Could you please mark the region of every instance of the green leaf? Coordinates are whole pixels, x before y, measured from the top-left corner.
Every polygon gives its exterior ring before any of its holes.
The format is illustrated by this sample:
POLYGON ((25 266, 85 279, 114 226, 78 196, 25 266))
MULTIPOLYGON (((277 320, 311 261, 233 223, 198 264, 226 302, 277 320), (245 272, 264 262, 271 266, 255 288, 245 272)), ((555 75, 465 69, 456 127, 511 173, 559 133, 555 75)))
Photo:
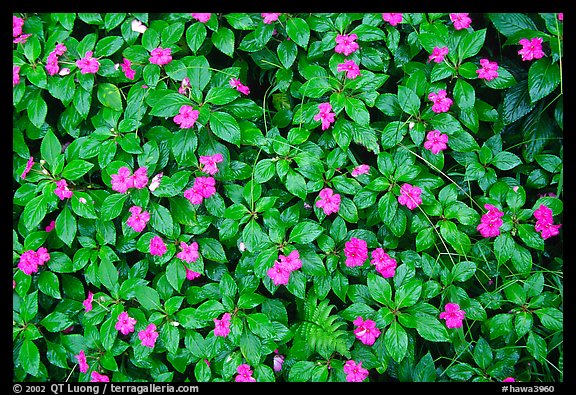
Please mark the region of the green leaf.
POLYGON ((291 67, 293 63, 296 58, 298 51, 296 44, 292 41, 287 40, 283 40, 277 47, 277 51, 278 57, 283 66, 287 69, 291 67))
POLYGON ((533 311, 539 318, 543 326, 548 329, 555 332, 563 332, 563 312, 555 308, 544 308, 533 311))
POLYGON ((534 107, 529 93, 527 80, 522 80, 507 90, 504 97, 502 109, 502 117, 505 124, 510 124, 518 120, 531 111, 534 107))
POLYGON ((344 106, 346 113, 351 119, 355 121, 359 124, 367 127, 370 123, 370 115, 365 105, 361 100, 351 97, 346 97, 344 106))
POLYGON ((214 134, 225 141, 234 144, 239 147, 241 142, 241 131, 237 121, 232 115, 222 112, 215 111, 210 114, 210 127, 214 134))
POLYGON ((408 345, 408 336, 405 329, 396 321, 394 319, 386 331, 383 338, 386 349, 388 353, 396 362, 400 362, 405 356, 407 351, 408 345))
POLYGON ((497 168, 501 170, 510 170, 521 164, 522 160, 516 155, 510 152, 505 151, 501 151, 496 154, 490 163, 494 165, 497 168))
POLYGON ((274 162, 270 159, 264 159, 259 161, 254 168, 254 182, 262 184, 270 180, 275 174, 275 166, 274 162))
POLYGON ((150 115, 161 117, 173 117, 178 114, 181 107, 185 105, 191 106, 192 104, 189 99, 185 96, 178 93, 173 92, 165 94, 160 97, 158 97, 158 101, 155 102, 150 110, 150 115))
POLYGON ((528 89, 532 104, 552 93, 560 83, 561 75, 559 64, 555 61, 554 64, 550 58, 545 57, 537 60, 531 65, 528 74, 528 89))
POLYGON ((374 273, 369 273, 367 279, 367 284, 370 295, 374 300, 385 305, 389 307, 395 307, 392 303, 392 290, 390 285, 388 281, 381 276, 374 273))
POLYGON ((498 31, 502 34, 507 37, 518 32, 525 29, 534 30, 539 30, 535 24, 530 17, 524 14, 520 13, 491 13, 487 16, 492 22, 498 31))
POLYGON ((411 89, 405 86, 399 85, 398 88, 398 102, 403 111, 410 115, 417 116, 419 113, 420 107, 421 105, 420 100, 416 93, 411 89))
POLYGON ((47 113, 48 109, 47 105, 45 101, 41 95, 41 89, 31 95, 32 97, 26 109, 27 111, 28 117, 34 126, 41 128, 44 123, 47 113))
POLYGON ((147 286, 137 286, 134 291, 136 299, 145 309, 150 310, 161 310, 160 298, 158 292, 154 289, 147 286))
POLYGON ((303 176, 298 173, 290 168, 289 167, 286 177, 286 188, 289 192, 303 200, 306 198, 307 194, 306 182, 303 176))
POLYGON ((394 298, 395 306, 398 309, 405 307, 409 307, 414 305, 419 299, 421 295, 422 291, 422 284, 420 280, 416 279, 411 279, 400 286, 396 290, 394 298))
POLYGON ((196 149, 198 141, 197 136, 194 130, 190 129, 183 129, 185 130, 180 130, 174 133, 174 137, 171 141, 173 155, 177 163, 181 165, 187 165, 193 161, 194 157, 194 153, 196 149))
POLYGON ((436 342, 449 342, 450 340, 446 326, 441 323, 436 317, 426 315, 424 316, 417 316, 416 323, 416 329, 420 336, 426 340, 436 342))
POLYGON ((89 171, 94 165, 93 163, 89 162, 79 159, 74 159, 68 163, 64 168, 61 174, 62 178, 72 181, 76 180, 81 177, 89 171))
POLYGON ((212 103, 218 105, 222 105, 227 104, 231 102, 238 97, 239 97, 240 93, 235 89, 228 87, 223 87, 215 86, 210 89, 206 95, 205 100, 206 103, 212 103))
POLYGON ((33 342, 33 341, 28 339, 24 339, 20 348, 18 356, 18 360, 25 372, 33 376, 37 376, 39 372, 40 362, 40 354, 37 346, 33 342))
POLYGON ((110 292, 114 294, 114 289, 118 287, 118 270, 112 262, 108 259, 102 259, 99 266, 98 275, 101 282, 110 292))
POLYGON ((103 106, 110 108, 117 111, 123 111, 122 98, 120 91, 118 87, 112 84, 108 83, 99 83, 98 86, 97 95, 98 99, 103 106))
POLYGON ((55 229, 58 236, 63 242, 69 246, 71 246, 76 234, 77 226, 75 217, 73 216, 68 207, 67 204, 62 211, 58 216, 55 222, 55 229))
POLYGON ((210 260, 221 263, 227 263, 228 259, 223 248, 221 243, 217 240, 212 238, 200 238, 197 240, 199 247, 199 251, 202 255, 204 257, 210 260))
POLYGON ((486 33, 486 29, 481 29, 471 32, 467 32, 460 40, 457 50, 459 62, 460 63, 465 59, 473 56, 477 54, 482 48, 484 44, 486 33))
POLYGON ((492 350, 490 346, 486 340, 480 337, 476 344, 474 348, 473 355, 474 360, 481 369, 485 370, 491 365, 493 361, 493 357, 492 350))
POLYGON ((212 34, 211 40, 215 47, 228 56, 232 58, 234 51, 234 47, 235 39, 233 31, 223 26, 220 26, 217 31, 212 34))
POLYGON ((420 360, 414 368, 413 375, 414 382, 435 382, 437 376, 435 368, 433 359, 429 351, 420 359, 420 360))
POLYGON ((296 17, 297 18, 291 18, 286 21, 286 31, 291 40, 292 40, 299 46, 305 49, 308 43, 310 36, 310 29, 306 21, 300 18, 296 17))
POLYGON ((324 232, 324 228, 316 222, 310 221, 304 221, 295 225, 291 231, 288 240, 294 243, 303 244, 308 244, 316 239, 324 232))
POLYGON ((128 194, 123 194, 115 193, 107 196, 104 200, 102 204, 101 211, 101 217, 100 217, 102 221, 109 221, 117 217, 121 214, 124 204, 128 197, 128 194))
POLYGON ((111 350, 118 335, 118 330, 114 327, 117 321, 117 317, 112 316, 104 322, 100 328, 100 340, 105 350, 111 350))
POLYGON ((49 271, 43 271, 38 278, 38 287, 42 293, 57 299, 61 299, 60 289, 60 285, 59 280, 57 275, 49 271))
POLYGON ((528 351, 535 359, 541 363, 545 363, 546 357, 548 354, 546 341, 540 336, 532 331, 530 331, 526 343, 526 347, 528 351))
POLYGON ((55 163, 57 157, 60 155, 62 147, 58 139, 51 129, 48 129, 41 143, 40 148, 41 157, 49 164, 51 165, 55 163))
POLYGON ((453 96, 457 105, 462 109, 469 109, 474 107, 475 101, 475 91, 473 87, 467 82, 461 79, 458 79, 454 87, 453 96))
POLYGON ((151 202, 149 207, 150 213, 150 224, 154 229, 163 234, 170 237, 172 235, 174 226, 172 216, 169 210, 163 206, 154 202, 151 202))
POLYGON ((93 56, 97 58, 105 57, 109 57, 120 49, 124 43, 123 37, 113 36, 106 36, 99 40, 96 44, 93 56))

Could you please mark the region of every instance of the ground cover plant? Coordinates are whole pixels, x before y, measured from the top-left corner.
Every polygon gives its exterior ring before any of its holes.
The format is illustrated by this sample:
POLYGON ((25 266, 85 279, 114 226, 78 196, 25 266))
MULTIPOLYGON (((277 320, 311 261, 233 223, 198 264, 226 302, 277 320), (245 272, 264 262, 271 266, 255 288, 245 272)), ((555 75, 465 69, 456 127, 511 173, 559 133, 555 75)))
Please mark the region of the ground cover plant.
POLYGON ((452 13, 156 13, 14 13, 13 18, 13 381, 288 381, 345 382, 426 381, 563 382, 563 15, 559 13, 456 14, 452 13))

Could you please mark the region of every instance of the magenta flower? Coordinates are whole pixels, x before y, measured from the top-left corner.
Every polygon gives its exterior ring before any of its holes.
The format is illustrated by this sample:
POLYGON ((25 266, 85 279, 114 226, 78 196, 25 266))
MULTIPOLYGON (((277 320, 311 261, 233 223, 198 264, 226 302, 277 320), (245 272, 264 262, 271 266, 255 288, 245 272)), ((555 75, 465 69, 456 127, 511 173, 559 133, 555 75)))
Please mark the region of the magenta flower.
POLYGON ((64 44, 60 43, 58 43, 52 52, 58 56, 62 56, 67 50, 67 48, 64 44))
POLYGON ((354 331, 354 333, 359 340, 364 344, 369 346, 373 345, 375 341, 381 334, 380 330, 376 327, 376 323, 373 321, 368 319, 364 320, 360 315, 352 323, 358 327, 354 331))
POLYGON ((218 171, 217 163, 223 162, 223 157, 221 153, 217 153, 210 156, 200 156, 199 163, 202 164, 201 169, 202 172, 212 175, 216 174, 218 171))
POLYGON ((154 348, 155 344, 156 341, 159 335, 157 331, 156 330, 156 325, 152 323, 150 323, 146 328, 146 329, 139 332, 138 335, 139 339, 142 341, 142 345, 150 348, 154 348))
POLYGON ((141 167, 136 170, 132 176, 132 183, 134 188, 141 189, 145 188, 148 183, 147 171, 147 167, 141 167))
POLYGON ((552 210, 545 205, 542 204, 534 211, 533 216, 538 220, 536 221, 547 222, 553 222, 553 214, 552 210))
POLYGON ((142 211, 142 208, 139 206, 132 206, 129 210, 132 215, 127 219, 127 225, 131 227, 134 231, 139 232, 143 231, 150 219, 150 214, 146 211, 142 211))
POLYGON ((437 154, 441 151, 447 149, 448 135, 444 134, 437 130, 433 130, 427 133, 427 139, 424 143, 424 148, 430 150, 433 154, 437 154))
POLYGON ((537 221, 535 225, 535 230, 540 233, 542 238, 545 240, 551 237, 555 236, 559 234, 559 228, 563 225, 559 224, 555 225, 553 222, 553 214, 552 210, 545 205, 541 204, 538 209, 535 210, 533 214, 537 221))
POLYGON ((485 204, 484 208, 489 211, 483 215, 482 215, 480 224, 477 226, 477 230, 480 232, 483 237, 487 238, 499 236, 500 232, 499 228, 502 226, 503 222, 501 218, 504 214, 504 213, 494 206, 489 204, 485 204))
POLYGON ((16 16, 13 16, 13 38, 15 38, 19 36, 23 33, 23 30, 22 29, 24 24, 24 20, 23 19, 16 16))
POLYGON ((117 323, 115 325, 115 329, 119 331, 124 335, 134 332, 134 327, 137 322, 138 321, 134 318, 130 317, 127 312, 123 312, 119 314, 117 323))
POLYGON ((230 326, 231 314, 229 313, 224 313, 220 320, 215 318, 213 320, 215 324, 214 333, 215 336, 220 336, 225 338, 229 335, 230 331, 230 326))
POLYGON ((335 48, 335 53, 341 53, 347 56, 359 49, 359 44, 354 41, 359 37, 355 34, 351 34, 347 35, 338 34, 335 40, 337 44, 335 48))
POLYGON ((212 195, 216 193, 215 183, 215 179, 212 177, 196 177, 194 184, 194 189, 204 198, 208 198, 212 196, 212 195))
POLYGON ((446 326, 449 328, 458 328, 462 327, 462 321, 465 315, 465 311, 461 310, 459 305, 455 303, 447 303, 445 306, 445 311, 439 314, 439 319, 446 319, 446 326))
POLYGON ((314 121, 320 121, 321 119, 322 125, 322 130, 328 129, 333 122, 334 124, 335 118, 335 113, 332 112, 332 107, 330 103, 326 102, 318 105, 319 112, 314 116, 314 121))
POLYGON ((354 61, 354 60, 349 59, 351 60, 345 60, 344 63, 338 64, 337 69, 338 72, 346 72, 346 77, 349 79, 354 79, 360 75, 360 72, 359 67, 354 61))
POLYGON ((356 177, 362 174, 367 174, 370 170, 370 166, 366 164, 362 164, 356 167, 355 167, 351 173, 352 177, 356 177))
POLYGON ((165 252, 166 254, 167 248, 164 242, 160 237, 156 235, 150 241, 150 253, 151 255, 160 256, 164 255, 165 252))
POLYGON ((563 13, 558 13, 557 17, 559 21, 563 21, 563 13))
POLYGON ((508 377, 504 379, 503 378, 502 382, 515 382, 515 378, 511 377, 508 377))
POLYGON ((367 243, 365 240, 352 237, 349 241, 345 243, 344 251, 346 258, 345 264, 349 267, 353 267, 362 266, 368 257, 368 252, 367 243))
POLYGON ((271 278, 275 286, 282 285, 288 285, 291 272, 285 266, 282 262, 275 261, 273 267, 267 270, 267 275, 271 278))
POLYGON ((382 13, 382 17, 384 21, 385 21, 391 24, 389 25, 395 26, 400 23, 402 22, 402 13, 382 13))
POLYGON ((453 23, 455 29, 458 30, 465 29, 469 27, 472 21, 469 17, 467 13, 450 13, 450 18, 453 23))
POLYGON ((49 54, 47 58, 47 62, 45 67, 47 71, 50 76, 56 75, 59 72, 60 68, 59 70, 58 58, 56 54, 52 52, 52 53, 49 54))
POLYGON ((362 361, 357 363, 353 360, 349 360, 343 365, 343 370, 346 375, 346 382, 361 382, 365 380, 369 373, 367 369, 361 367, 362 361))
POLYGON ((273 369, 275 372, 279 372, 282 370, 282 366, 284 362, 285 356, 280 354, 278 354, 278 350, 275 350, 275 354, 273 358, 273 369))
POLYGON ((334 194, 333 190, 329 188, 325 188, 320 191, 319 195, 320 199, 316 202, 316 206, 322 208, 325 215, 330 215, 330 214, 338 212, 340 207, 341 198, 339 194, 334 194))
POLYGON ((179 93, 183 95, 184 95, 189 91, 191 87, 190 80, 188 77, 184 77, 178 90, 179 93))
POLYGON ((174 117, 174 122, 179 125, 183 129, 187 129, 193 127, 195 123, 199 116, 199 110, 194 110, 192 106, 187 105, 183 105, 179 110, 179 114, 174 117))
POLYGON ((13 40, 13 43, 20 43, 25 44, 27 40, 32 34, 23 34, 13 40))
POLYGON ((87 360, 85 355, 84 350, 81 350, 78 355, 75 356, 75 357, 78 361, 80 373, 86 373, 89 367, 88 363, 87 365, 87 360))
POLYGON ((286 269, 290 272, 300 269, 302 267, 302 263, 300 259, 299 253, 297 250, 293 250, 289 255, 285 256, 280 254, 279 257, 279 261, 284 267, 286 269))
POLYGON ((448 98, 445 90, 441 89, 436 93, 433 92, 428 95, 428 99, 433 102, 432 109, 435 113, 441 113, 449 111, 450 107, 453 103, 452 99, 448 98))
POLYGON ((529 61, 535 59, 539 59, 545 56, 545 54, 542 49, 542 45, 543 39, 539 37, 537 37, 529 40, 525 38, 519 39, 519 44, 523 46, 521 50, 518 51, 518 54, 522 56, 522 61, 529 61))
POLYGON ((151 51, 151 56, 149 59, 150 63, 160 65, 165 65, 171 62, 172 60, 171 52, 171 48, 166 48, 164 49, 160 47, 156 48, 151 51))
POLYGON ((111 174, 111 181, 112 189, 120 193, 124 193, 130 188, 134 187, 133 179, 131 173, 130 169, 124 166, 123 166, 118 169, 118 174, 111 174))
POLYGON ((443 62, 445 56, 448 54, 449 50, 447 46, 443 47, 439 47, 435 46, 433 49, 432 53, 429 57, 429 61, 434 61, 435 63, 439 63, 443 62))
POLYGON ((33 166, 34 162, 34 158, 32 157, 30 157, 22 174, 21 173, 21 178, 24 179, 25 179, 27 175, 33 166))
POLYGON ((38 271, 38 267, 43 265, 50 260, 50 256, 45 247, 40 247, 37 251, 31 250, 25 251, 20 257, 18 268, 23 272, 28 275, 30 275, 38 271))
POLYGON ((19 74, 20 70, 20 66, 14 65, 13 66, 13 87, 20 83, 20 76, 19 74))
POLYGON ((197 205, 201 204, 204 198, 203 198, 202 194, 193 187, 184 191, 184 197, 189 200, 191 204, 197 205))
POLYGON ((83 304, 85 308, 85 312, 89 312, 90 311, 93 309, 92 302, 93 304, 93 298, 94 294, 90 291, 89 290, 87 298, 84 300, 82 304, 83 304))
POLYGON ((191 13, 191 16, 198 21, 202 23, 206 23, 211 17, 211 13, 191 13))
POLYGON ((422 200, 420 196, 422 191, 419 187, 404 183, 400 189, 400 195, 398 198, 398 202, 402 205, 406 206, 408 209, 412 210, 416 207, 422 204, 422 200))
POLYGON ((100 64, 96 58, 92 57, 93 51, 89 51, 85 53, 85 57, 78 60, 76 62, 77 67, 80 68, 82 74, 95 74, 99 69, 100 64))
POLYGON ((187 280, 193 280, 201 276, 201 273, 200 273, 193 271, 186 267, 186 276, 187 280))
POLYGON ((56 221, 52 220, 49 225, 45 227, 45 231, 47 232, 51 232, 55 227, 55 222, 56 221))
POLYGON ((127 79, 134 80, 135 74, 135 70, 131 69, 132 64, 130 60, 126 58, 123 58, 123 63, 121 64, 120 65, 127 79))
POLYGON ((157 189, 160 184, 161 180, 163 176, 163 172, 161 172, 154 176, 151 181, 149 187, 148 185, 149 190, 153 192, 154 191, 157 189))
POLYGON ((263 22, 266 24, 271 24, 276 21, 277 21, 281 13, 261 13, 261 17, 263 18, 263 22))
POLYGON ((255 382, 256 380, 252 376, 253 373, 250 366, 247 364, 242 364, 238 366, 237 371, 238 375, 235 377, 235 381, 238 382, 255 382))
POLYGON ((101 374, 95 371, 94 370, 91 374, 91 382, 110 382, 110 380, 108 376, 101 374))
POLYGON ((181 242, 180 245, 181 251, 177 254, 177 258, 178 258, 188 263, 196 262, 199 257, 198 246, 198 242, 192 242, 189 246, 185 242, 181 242))
POLYGON ((390 257, 382 248, 376 248, 372 253, 371 264, 375 265, 377 271, 385 278, 390 278, 394 276, 397 265, 396 259, 390 257))
POLYGON ((249 87, 243 84, 240 80, 240 79, 235 78, 231 78, 229 82, 230 86, 236 88, 237 90, 245 95, 247 95, 251 92, 250 91, 249 87))
POLYGON ((498 72, 497 72, 499 65, 495 62, 491 62, 487 59, 482 58, 480 61, 481 68, 476 71, 478 78, 483 79, 490 81, 498 77, 498 72))
POLYGON ((67 198, 71 198, 73 194, 73 192, 68 188, 66 180, 62 179, 57 181, 56 182, 57 187, 54 192, 60 199, 61 200, 63 200, 67 198))

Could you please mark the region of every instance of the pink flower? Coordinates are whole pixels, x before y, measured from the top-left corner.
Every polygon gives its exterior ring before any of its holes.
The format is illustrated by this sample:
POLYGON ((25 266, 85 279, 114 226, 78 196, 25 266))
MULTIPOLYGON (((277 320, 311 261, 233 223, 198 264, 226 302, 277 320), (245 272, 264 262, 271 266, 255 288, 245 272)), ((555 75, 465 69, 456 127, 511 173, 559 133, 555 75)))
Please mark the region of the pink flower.
POLYGON ((340 207, 341 198, 339 194, 334 194, 332 189, 328 188, 325 188, 320 191, 319 195, 320 199, 316 202, 316 206, 322 208, 325 215, 330 215, 330 214, 338 212, 340 207))
POLYGON ((92 310, 93 308, 92 304, 93 302, 93 298, 94 294, 90 291, 88 293, 87 299, 84 300, 82 304, 83 304, 85 308, 85 312, 88 312, 92 310))
POLYGON ((557 20, 563 21, 563 13, 558 13, 557 18, 559 19, 557 20))
POLYGON ((56 182, 57 187, 54 192, 60 199, 61 200, 63 200, 67 198, 71 198, 73 194, 73 192, 68 188, 66 180, 62 179, 57 181, 56 182))
POLYGON ((178 90, 179 93, 184 95, 189 91, 191 87, 190 80, 188 77, 184 77, 178 90))
POLYGON ((51 232, 55 227, 55 222, 56 221, 52 220, 49 225, 45 227, 45 231, 47 232, 51 232))
POLYGON ((495 62, 491 62, 487 59, 482 58, 480 61, 481 68, 476 71, 478 78, 483 79, 490 81, 498 77, 498 72, 497 72, 499 65, 495 62))
POLYGON ((533 214, 537 221, 535 225, 535 230, 540 233, 542 238, 545 239, 558 235, 561 224, 553 225, 553 214, 552 210, 545 205, 541 204, 538 209, 535 210, 533 214))
POLYGON ((13 16, 13 38, 15 38, 21 35, 23 31, 22 28, 24 24, 24 20, 23 19, 16 16, 13 16))
POLYGON ((20 66, 14 65, 13 66, 13 87, 17 85, 20 81, 20 76, 19 74, 20 70, 20 66))
POLYGON ((144 33, 147 29, 147 27, 140 21, 136 19, 133 19, 131 23, 131 30, 139 33, 144 33))
POLYGON ((160 65, 164 65, 170 63, 172 60, 171 52, 171 48, 168 48, 164 49, 160 47, 156 48, 151 51, 151 56, 149 59, 150 63, 160 65))
POLYGON ((179 125, 183 129, 187 129, 193 127, 199 115, 199 110, 194 110, 192 106, 186 105, 182 105, 179 111, 179 114, 174 117, 174 122, 179 125))
POLYGON ((472 21, 468 16, 470 14, 466 13, 450 13, 450 18, 453 23, 455 29, 458 30, 465 29, 469 27, 472 21))
POLYGON ((353 267, 362 266, 368 257, 368 252, 367 243, 365 240, 352 237, 349 241, 345 243, 344 251, 346 258, 345 264, 349 267, 353 267))
POLYGON ((193 189, 198 193, 204 198, 208 198, 212 196, 212 195, 216 193, 215 183, 215 179, 212 177, 196 177, 194 183, 193 189))
POLYGON ((185 242, 181 242, 180 245, 181 251, 177 254, 177 258, 178 258, 188 263, 196 262, 199 257, 198 248, 198 242, 192 242, 189 246, 185 242))
POLYGON ((156 325, 152 323, 150 323, 146 328, 146 329, 139 332, 138 335, 139 339, 142 341, 142 345, 150 348, 154 348, 155 344, 156 341, 159 335, 157 331, 156 330, 156 325))
POLYGON ((380 335, 381 334, 380 330, 376 327, 376 323, 373 321, 368 319, 364 320, 360 315, 352 323, 358 327, 353 331, 356 336, 363 344, 371 346, 380 335))
POLYGON ((377 271, 385 278, 390 278, 394 276, 397 265, 396 259, 390 257, 382 248, 376 248, 372 253, 372 257, 371 264, 375 265, 377 271))
POLYGON ((52 52, 48 55, 47 60, 47 62, 45 67, 47 71, 50 76, 56 75, 59 71, 58 57, 57 56, 54 52, 52 52))
POLYGON ((556 225, 552 224, 541 224, 541 226, 537 225, 536 230, 540 232, 542 238, 545 239, 555 236, 559 234, 559 228, 563 225, 559 224, 556 225))
POLYGON ((133 178, 132 178, 130 169, 124 166, 123 166, 118 169, 118 174, 111 174, 111 181, 112 189, 120 193, 124 193, 130 188, 134 186, 133 182, 133 178))
POLYGON ((167 248, 165 244, 162 239, 158 236, 154 236, 150 241, 150 253, 151 255, 160 256, 164 255, 165 252, 166 254, 167 248))
POLYGON ((367 174, 370 170, 370 166, 366 164, 362 164, 356 167, 355 167, 351 173, 352 177, 356 177, 362 174, 367 174))
POLYGON ((362 362, 357 363, 353 360, 349 360, 343 365, 343 370, 346 375, 346 382, 361 382, 365 380, 368 375, 368 370, 362 367, 362 362))
POLYGON ((21 179, 25 179, 27 175, 33 166, 34 162, 34 158, 32 157, 31 156, 27 162, 26 167, 21 175, 21 179))
POLYGON ((430 150, 433 154, 437 154, 441 151, 447 149, 448 135, 444 134, 437 130, 433 130, 427 133, 427 140, 424 144, 424 148, 430 150))
POLYGON ((63 44, 62 43, 58 43, 52 52, 56 54, 57 56, 61 56, 67 51, 67 47, 63 44))
POLYGON ((511 377, 508 377, 504 379, 503 378, 502 382, 515 382, 515 378, 511 377))
POLYGON ((96 58, 92 57, 93 51, 87 51, 85 57, 78 60, 76 62, 77 67, 80 68, 82 74, 95 74, 99 69, 100 64, 96 58))
POLYGON ((235 88, 240 92, 246 95, 247 95, 251 92, 250 91, 249 87, 243 84, 240 80, 240 79, 235 78, 231 78, 229 82, 230 86, 235 88))
POLYGON ((281 13, 261 13, 261 17, 263 18, 263 22, 266 24, 271 24, 276 21, 277 21, 281 13))
POLYGON ((252 376, 253 373, 250 366, 247 364, 242 364, 238 366, 237 371, 238 375, 235 377, 235 381, 238 382, 255 382, 256 380, 252 376))
POLYGON ((201 204, 204 198, 203 197, 195 188, 195 186, 184 191, 184 197, 189 200, 191 204, 197 205, 201 204))
POLYGON ((132 180, 133 186, 134 188, 141 189, 145 188, 148 182, 147 172, 147 168, 145 167, 141 167, 136 170, 132 176, 132 180))
POLYGON ((118 320, 115 326, 115 329, 119 331, 124 335, 134 332, 134 327, 137 322, 137 320, 129 316, 127 312, 123 312, 118 315, 118 320))
POLYGON ((163 174, 162 172, 154 176, 151 181, 149 186, 148 187, 150 191, 153 191, 157 189, 160 184, 163 174))
POLYGON ((400 195, 398 198, 398 202, 402 205, 406 206, 408 209, 412 210, 416 207, 422 204, 422 200, 420 196, 421 194, 421 190, 418 186, 413 186, 410 184, 404 183, 400 189, 400 195))
POLYGON ((211 13, 191 13, 192 17, 202 23, 206 23, 211 17, 211 13))
POLYGON ((127 79, 134 80, 135 74, 135 70, 131 69, 132 64, 130 60, 126 58, 123 58, 123 63, 121 64, 120 65, 127 79))
POLYGON ((359 49, 359 44, 354 41, 359 37, 355 34, 345 35, 338 34, 335 39, 337 44, 335 48, 335 53, 342 53, 347 56, 359 49))
POLYGON ((552 210, 545 205, 542 204, 534 211, 533 216, 538 220, 536 221, 545 222, 553 222, 553 214, 552 210))
POLYGON ((200 273, 193 271, 186 267, 186 276, 187 280, 193 280, 201 276, 201 273, 200 273))
POLYGON ((402 13, 382 13, 382 17, 384 21, 385 21, 391 24, 389 25, 395 26, 400 23, 402 22, 402 13))
POLYGON ((30 275, 38 271, 38 267, 43 265, 50 260, 50 256, 46 248, 40 247, 37 251, 31 250, 25 251, 20 257, 18 268, 23 272, 28 275, 30 275))
POLYGON ((351 60, 345 60, 344 63, 338 64, 337 69, 338 72, 342 72, 345 71, 346 73, 346 77, 350 79, 354 79, 360 75, 360 72, 359 67, 354 61, 354 60, 349 59, 351 60))
POLYGON ((436 93, 433 92, 428 95, 428 99, 433 102, 432 109, 435 113, 441 113, 449 111, 450 107, 453 103, 452 99, 448 98, 445 90, 441 89, 436 93))
POLYGON ((539 37, 537 37, 529 40, 525 38, 519 39, 519 44, 523 46, 518 52, 522 57, 522 61, 527 61, 535 59, 539 59, 545 56, 545 54, 542 49, 542 45, 543 39, 539 37))
POLYGON ((227 337, 230 331, 230 326, 231 314, 229 313, 224 313, 220 320, 215 318, 213 320, 215 324, 214 335, 216 336, 227 337))
POLYGON ((282 370, 282 366, 284 362, 285 356, 277 353, 277 349, 275 352, 276 354, 273 358, 273 369, 275 372, 279 372, 282 370))
POLYGON ((13 43, 20 43, 25 44, 27 40, 32 34, 23 34, 13 40, 13 43))
POLYGON ((211 156, 200 156, 199 161, 203 166, 201 166, 201 171, 208 174, 213 175, 217 173, 218 171, 217 163, 223 162, 223 157, 221 153, 217 153, 211 156))
POLYGON ((143 231, 150 219, 150 214, 146 211, 143 212, 141 206, 132 206, 129 210, 132 215, 127 219, 127 225, 131 227, 134 231, 139 232, 143 231))
POLYGON ((445 306, 445 311, 439 314, 439 319, 446 319, 446 326, 449 328, 458 328, 462 327, 462 321, 465 315, 465 311, 461 310, 459 305, 455 303, 447 303, 445 306))
POLYGON ((480 224, 477 226, 477 230, 480 232, 483 237, 487 238, 499 236, 500 232, 499 228, 502 226, 503 222, 501 218, 504 214, 504 213, 494 206, 489 204, 485 204, 484 208, 489 211, 483 215, 482 215, 480 224))
POLYGON ((110 380, 108 376, 101 374, 95 371, 94 370, 91 374, 91 382, 110 382, 110 380))
POLYGON ((439 63, 443 62, 445 56, 448 54, 449 50, 447 46, 443 47, 439 47, 435 46, 433 49, 432 53, 429 57, 429 61, 434 61, 435 63, 439 63))
POLYGON ((273 267, 267 270, 267 275, 271 278, 275 286, 282 285, 286 285, 289 283, 290 273, 291 273, 280 261, 275 261, 273 267))
POLYGON ((327 102, 318 105, 319 113, 314 116, 314 120, 317 121, 321 120, 322 124, 322 130, 328 129, 333 122, 334 124, 335 118, 335 113, 331 112, 332 108, 331 104, 327 102))
POLYGON ((300 269, 302 267, 302 263, 300 259, 299 253, 297 250, 293 250, 289 255, 285 256, 280 254, 279 257, 279 261, 283 266, 284 268, 290 272, 300 269))
POLYGON ((85 355, 84 350, 81 350, 77 356, 76 354, 75 358, 78 360, 79 368, 79 369, 81 373, 85 373, 88 371, 89 365, 87 364, 87 360, 85 355))

